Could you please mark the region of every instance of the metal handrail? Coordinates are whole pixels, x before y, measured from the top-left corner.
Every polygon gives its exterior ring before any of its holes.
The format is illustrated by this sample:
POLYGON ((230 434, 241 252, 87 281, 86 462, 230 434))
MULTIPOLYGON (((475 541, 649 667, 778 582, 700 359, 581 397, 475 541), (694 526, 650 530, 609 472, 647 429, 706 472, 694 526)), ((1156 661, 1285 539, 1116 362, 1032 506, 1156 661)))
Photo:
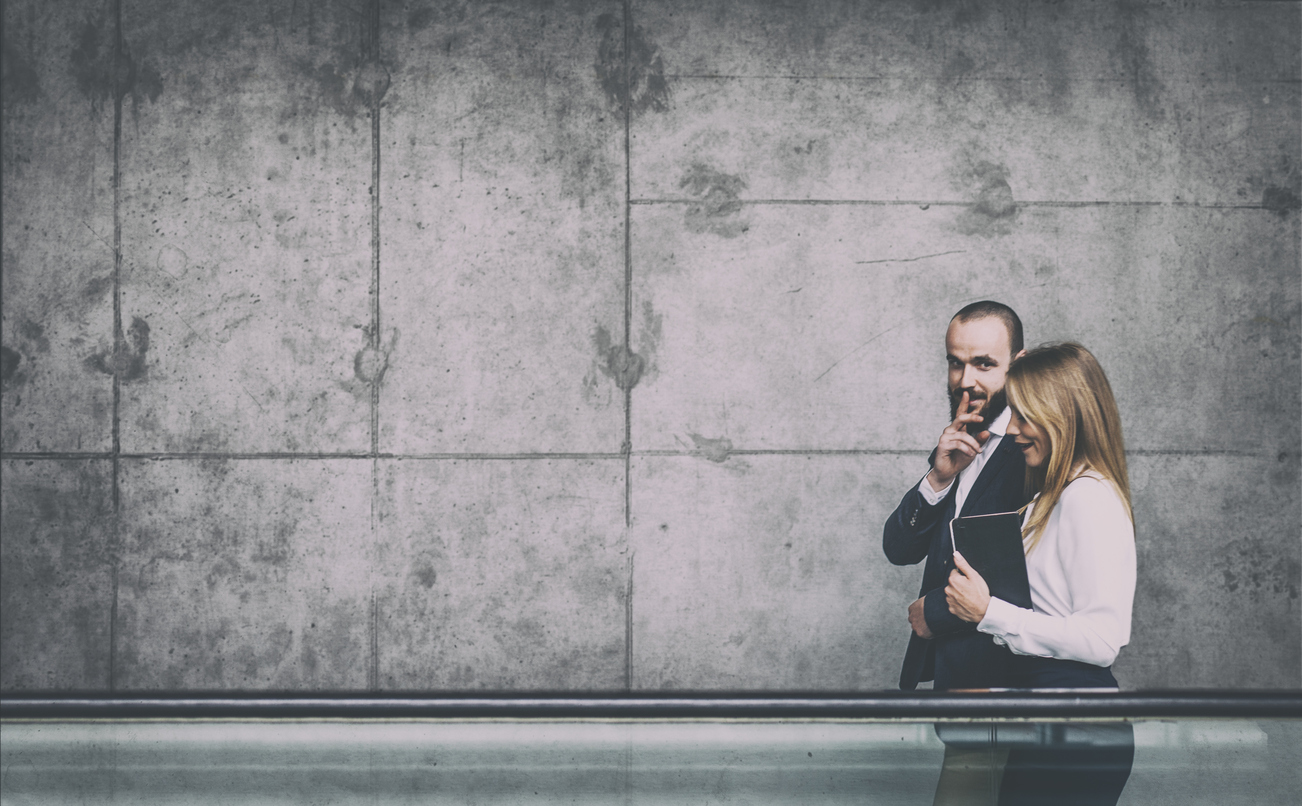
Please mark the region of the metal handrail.
POLYGON ((359 692, 163 692, 117 693, 87 692, 11 692, 0 694, 0 720, 169 719, 444 719, 799 720, 810 719, 922 721, 967 720, 1199 718, 1302 719, 1302 690, 1180 690, 1138 691, 1076 690, 1000 690, 976 692, 638 692, 590 693, 556 692, 444 692, 383 694, 359 692))

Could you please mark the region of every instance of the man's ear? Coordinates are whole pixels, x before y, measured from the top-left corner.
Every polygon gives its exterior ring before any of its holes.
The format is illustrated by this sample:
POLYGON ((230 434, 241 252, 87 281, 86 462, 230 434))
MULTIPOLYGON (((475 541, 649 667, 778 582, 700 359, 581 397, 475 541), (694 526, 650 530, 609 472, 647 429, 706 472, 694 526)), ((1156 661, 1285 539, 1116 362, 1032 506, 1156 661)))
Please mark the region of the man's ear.
POLYGON ((1015 361, 1026 355, 1027 351, 1023 349, 1013 357, 1011 361, 1015 361))

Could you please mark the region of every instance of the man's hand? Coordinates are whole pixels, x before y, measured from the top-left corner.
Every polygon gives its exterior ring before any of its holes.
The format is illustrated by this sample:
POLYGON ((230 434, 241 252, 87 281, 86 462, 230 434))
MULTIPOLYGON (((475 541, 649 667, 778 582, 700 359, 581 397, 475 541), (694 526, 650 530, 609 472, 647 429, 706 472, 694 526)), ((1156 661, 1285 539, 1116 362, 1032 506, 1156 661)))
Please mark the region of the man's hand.
POLYGON ((960 553, 956 552, 952 555, 957 568, 951 572, 945 592, 949 611, 965 621, 978 623, 985 617, 991 598, 987 583, 960 553))
POLYGON ((964 391, 955 420, 943 431, 938 443, 933 466, 927 477, 932 489, 938 492, 946 488, 958 474, 972 462, 990 436, 990 431, 982 431, 974 437, 965 430, 969 423, 980 423, 983 419, 977 412, 981 402, 969 402, 969 393, 964 391))
POLYGON ((924 611, 924 598, 919 598, 909 606, 908 611, 909 622, 914 632, 920 637, 926 639, 931 639, 933 636, 925 620, 924 611))

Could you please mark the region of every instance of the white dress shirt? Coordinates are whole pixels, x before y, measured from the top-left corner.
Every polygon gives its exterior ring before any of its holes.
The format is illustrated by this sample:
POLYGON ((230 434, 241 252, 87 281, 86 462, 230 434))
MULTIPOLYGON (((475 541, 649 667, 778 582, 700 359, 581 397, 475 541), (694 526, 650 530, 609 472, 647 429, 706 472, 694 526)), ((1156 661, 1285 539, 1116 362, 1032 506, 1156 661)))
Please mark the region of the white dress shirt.
MULTIPOLYGON (((972 462, 956 476, 957 485, 955 514, 960 514, 967 497, 988 460, 993 455, 1005 433, 1011 418, 1011 409, 1006 407, 989 427, 990 435, 972 462)), ((922 497, 932 506, 937 505, 948 493, 955 480, 940 491, 933 490, 925 475, 919 486, 922 497)))
MULTIPOLYGON (((1116 488, 1096 473, 1089 471, 1066 486, 1038 544, 1026 558, 1033 610, 1023 609, 995 597, 977 628, 1017 654, 1079 661, 1103 667, 1110 666, 1130 637, 1132 608, 1136 581, 1136 554, 1133 525, 1116 488)), ((1028 518, 1036 502, 1032 502, 1025 513, 1028 518)))

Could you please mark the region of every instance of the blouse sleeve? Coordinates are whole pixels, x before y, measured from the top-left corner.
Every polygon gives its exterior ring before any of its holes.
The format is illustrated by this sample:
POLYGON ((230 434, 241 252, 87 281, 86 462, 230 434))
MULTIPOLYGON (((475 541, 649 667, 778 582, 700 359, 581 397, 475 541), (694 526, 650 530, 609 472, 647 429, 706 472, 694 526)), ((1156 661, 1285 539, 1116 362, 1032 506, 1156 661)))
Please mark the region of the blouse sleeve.
POLYGON ((1109 482, 1086 476, 1071 483, 1060 497, 1057 546, 1061 569, 1054 569, 1066 591, 1061 597, 1071 611, 1063 616, 1019 608, 994 597, 977 630, 993 635, 1017 654, 1073 660, 1108 667, 1130 639, 1132 605, 1136 581, 1136 558, 1133 525, 1118 494, 1109 482))

